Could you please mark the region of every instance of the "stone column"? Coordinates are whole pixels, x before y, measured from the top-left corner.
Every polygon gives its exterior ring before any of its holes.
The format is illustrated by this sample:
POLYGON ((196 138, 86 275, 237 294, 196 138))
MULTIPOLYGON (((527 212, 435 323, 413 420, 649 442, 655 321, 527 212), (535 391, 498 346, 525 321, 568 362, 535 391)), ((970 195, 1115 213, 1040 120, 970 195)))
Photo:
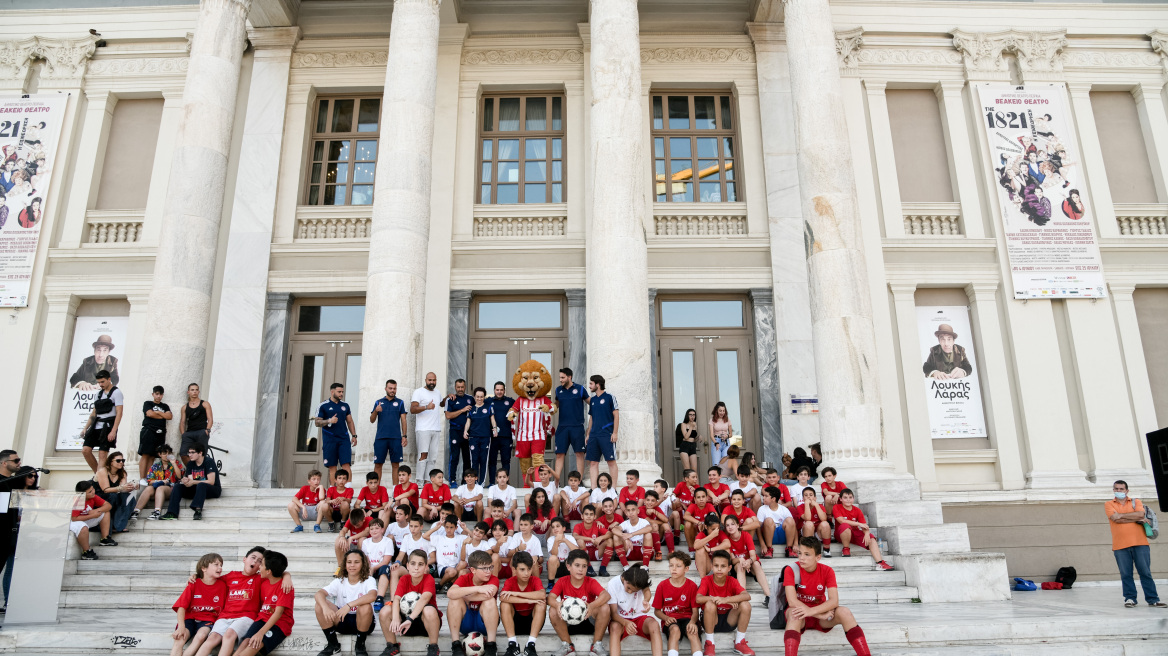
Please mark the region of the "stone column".
MULTIPOLYGON (((394 3, 385 80, 368 268, 361 376, 361 397, 369 401, 384 396, 384 380, 394 377, 404 396, 419 386, 424 332, 432 169, 439 38, 439 0, 399 0, 394 3)), ((371 467, 374 431, 367 426, 358 431, 361 436, 354 458, 355 471, 371 467)))
POLYGON ((157 247, 169 182, 168 177, 172 165, 177 132, 182 123, 183 110, 182 103, 183 87, 178 85, 163 88, 161 92, 164 100, 162 113, 145 209, 145 215, 139 242, 141 246, 157 247))
POLYGON ((602 375, 621 409, 616 459, 623 469, 637 468, 647 481, 660 475, 661 467, 654 459, 652 357, 648 341, 651 328, 646 296, 648 288, 647 253, 643 220, 647 213, 643 124, 638 12, 636 0, 594 0, 591 5, 591 42, 590 73, 592 98, 590 126, 591 180, 606 180, 604 193, 593 194, 591 223, 587 241, 587 323, 590 372, 602 375))
POLYGON ((574 380, 586 386, 586 367, 587 360, 586 343, 586 291, 582 289, 565 289, 568 305, 568 329, 567 366, 572 369, 574 380))
MULTIPOLYGON (((142 364, 141 354, 144 342, 148 315, 149 291, 144 289, 128 293, 127 300, 130 306, 126 339, 127 347, 123 354, 126 363, 121 372, 121 379, 127 388, 134 389, 140 387, 142 364)), ((127 469, 134 472, 138 459, 137 450, 140 440, 140 432, 143 416, 143 412, 133 410, 134 405, 127 396, 122 422, 119 428, 119 442, 127 459, 127 469)))
POLYGON ((915 300, 916 282, 896 282, 889 284, 895 309, 896 332, 901 359, 900 364, 903 375, 905 418, 908 430, 911 470, 920 483, 923 490, 937 490, 938 486, 927 402, 927 386, 924 379, 920 374, 920 345, 917 324, 917 310, 915 300))
MULTIPOLYGON (((182 122, 176 139, 162 219, 150 297, 141 374, 135 389, 127 390, 129 398, 145 398, 150 387, 161 383, 172 406, 177 407, 185 400, 186 386, 193 382, 203 384, 212 295, 232 131, 242 57, 246 43, 245 23, 251 0, 201 0, 183 96, 182 122)), ((171 421, 171 431, 177 432, 179 421, 171 421)))
POLYGON ((968 239, 985 238, 985 229, 977 183, 979 173, 976 166, 977 159, 972 155, 964 101, 963 97, 965 82, 941 82, 934 90, 941 105, 941 117, 945 132, 949 162, 961 208, 963 232, 968 239))
POLYGON ((291 326, 290 321, 293 298, 291 294, 269 292, 266 296, 266 307, 262 331, 263 335, 259 367, 259 389, 254 432, 254 454, 260 454, 253 458, 250 466, 252 478, 258 487, 274 487, 277 473, 274 463, 280 454, 277 447, 282 429, 282 417, 280 411, 281 394, 288 360, 286 353, 291 326))
POLYGON ((771 288, 751 288, 751 295, 757 377, 756 389, 759 397, 761 460, 780 463, 783 450, 783 438, 780 420, 781 414, 781 403, 776 345, 774 294, 771 288))
MULTIPOLYGON (((1148 371, 1148 363, 1145 356, 1138 318, 1134 302, 1135 285, 1111 281, 1108 283, 1111 301, 1115 309, 1117 327, 1120 337, 1123 356, 1126 365, 1127 383, 1132 399, 1138 434, 1142 436, 1159 428, 1154 399, 1152 395, 1148 371)), ((1141 451, 1146 453, 1147 447, 1146 441, 1141 438, 1141 451)))
POLYGON ((87 229, 86 214, 95 204, 114 110, 118 101, 117 97, 108 90, 86 90, 84 94, 86 99, 86 109, 77 150, 77 164, 69 187, 68 206, 59 244, 60 247, 76 248, 87 239, 87 229))
POLYGON ((898 175, 886 95, 887 82, 880 80, 864 79, 863 84, 866 93, 873 153, 878 181, 879 196, 885 236, 891 238, 904 236, 903 210, 898 181, 898 175))
MULTIPOLYGON (((467 365, 468 361, 469 304, 474 292, 470 290, 451 290, 449 295, 450 301, 450 307, 448 325, 448 342, 446 358, 447 362, 447 379, 446 386, 449 392, 453 392, 454 381, 460 378, 468 379, 467 365)), ((482 384, 487 381, 475 381, 475 384, 482 384)), ((468 384, 468 394, 473 388, 468 384)))
POLYGON ((887 459, 882 429, 875 342, 869 282, 861 246, 852 158, 844 114, 837 55, 828 0, 787 0, 785 22, 792 93, 795 99, 795 122, 809 280, 823 458, 836 464, 844 480, 892 476, 894 467, 887 459))
MULTIPOLYGON (((227 477, 233 485, 252 486, 253 448, 256 444, 258 399, 265 333, 268 274, 277 194, 292 50, 300 37, 299 27, 252 29, 248 35, 255 51, 248 105, 240 151, 238 171, 223 272, 210 390, 216 422, 222 424, 220 443, 231 452, 223 456, 226 468, 236 475, 227 477)), ((260 459, 270 462, 273 451, 257 452, 260 459)))

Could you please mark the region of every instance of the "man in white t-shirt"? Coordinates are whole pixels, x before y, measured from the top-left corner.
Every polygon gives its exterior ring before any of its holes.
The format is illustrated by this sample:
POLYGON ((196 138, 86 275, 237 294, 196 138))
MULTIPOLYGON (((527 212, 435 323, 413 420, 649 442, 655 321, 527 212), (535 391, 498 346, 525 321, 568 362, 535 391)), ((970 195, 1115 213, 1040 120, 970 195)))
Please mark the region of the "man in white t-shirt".
POLYGON ((123 394, 112 382, 108 370, 97 371, 96 378, 98 392, 82 435, 83 440, 82 455, 94 473, 104 465, 109 452, 115 450, 119 426, 123 416, 123 394), (98 452, 97 456, 92 455, 94 450, 98 452))
POLYGON ((435 372, 428 372, 425 378, 425 386, 414 391, 410 402, 410 413, 417 416, 415 423, 415 441, 418 451, 417 473, 419 486, 425 484, 425 473, 435 466, 430 464, 431 459, 438 468, 442 468, 442 459, 437 452, 442 444, 442 434, 444 414, 439 406, 443 395, 436 390, 437 381, 435 372))

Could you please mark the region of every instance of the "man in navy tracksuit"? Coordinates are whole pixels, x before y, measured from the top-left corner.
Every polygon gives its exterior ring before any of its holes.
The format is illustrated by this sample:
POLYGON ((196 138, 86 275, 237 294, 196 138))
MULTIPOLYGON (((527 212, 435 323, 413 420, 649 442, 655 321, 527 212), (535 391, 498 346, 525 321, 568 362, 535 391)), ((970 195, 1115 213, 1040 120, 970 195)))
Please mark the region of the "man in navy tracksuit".
POLYGON ((594 487, 599 471, 599 462, 602 456, 608 463, 609 473, 614 481, 617 476, 617 464, 615 460, 615 447, 619 422, 619 410, 616 400, 605 391, 605 379, 599 375, 594 375, 589 378, 589 387, 593 394, 589 403, 589 428, 586 446, 586 459, 590 464, 590 483, 594 487))
POLYGON ((559 370, 559 386, 554 389, 554 401, 558 409, 559 420, 555 435, 556 451, 555 473, 557 480, 564 481, 563 470, 569 443, 576 456, 576 470, 584 474, 584 451, 585 441, 584 422, 588 397, 588 393, 582 385, 574 383, 572 379, 573 373, 572 369, 566 367, 559 370))
POLYGON ((497 433, 491 440, 488 459, 489 475, 484 481, 492 481, 497 472, 501 467, 510 473, 513 444, 512 423, 506 416, 514 404, 515 400, 505 394, 507 386, 500 380, 494 384, 494 396, 487 401, 495 420, 497 433))

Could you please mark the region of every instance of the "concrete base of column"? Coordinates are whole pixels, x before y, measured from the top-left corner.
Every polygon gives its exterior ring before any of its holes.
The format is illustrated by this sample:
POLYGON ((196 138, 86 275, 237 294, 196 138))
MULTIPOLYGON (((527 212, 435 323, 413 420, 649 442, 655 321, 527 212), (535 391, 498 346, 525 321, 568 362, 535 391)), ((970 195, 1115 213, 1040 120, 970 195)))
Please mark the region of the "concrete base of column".
POLYGON ((1039 471, 1031 471, 1027 475, 1026 489, 1049 488, 1080 487, 1090 485, 1084 472, 1080 470, 1043 470, 1039 471))
POLYGON ((1140 486, 1155 486, 1154 479, 1147 470, 1133 468, 1123 469, 1097 469, 1089 472, 1088 477, 1097 485, 1111 487, 1116 480, 1123 480, 1128 483, 1129 488, 1140 486))

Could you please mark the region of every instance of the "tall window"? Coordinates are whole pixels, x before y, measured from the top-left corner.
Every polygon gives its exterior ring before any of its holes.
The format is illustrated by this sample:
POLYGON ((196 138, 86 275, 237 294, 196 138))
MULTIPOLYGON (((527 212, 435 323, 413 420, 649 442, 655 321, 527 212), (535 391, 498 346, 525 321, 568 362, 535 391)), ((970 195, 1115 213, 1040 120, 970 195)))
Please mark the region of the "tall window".
POLYGON ((663 92, 652 96, 654 165, 654 193, 657 202, 731 202, 741 200, 738 186, 736 136, 734 130, 734 102, 731 94, 698 95, 663 92))
POLYGON ((373 201, 374 185, 381 107, 381 97, 332 97, 318 99, 310 149, 311 163, 305 200, 306 205, 371 205, 373 201))
POLYGON ((483 204, 564 203, 564 144, 563 97, 546 95, 483 97, 479 155, 480 165, 478 202, 483 204))

